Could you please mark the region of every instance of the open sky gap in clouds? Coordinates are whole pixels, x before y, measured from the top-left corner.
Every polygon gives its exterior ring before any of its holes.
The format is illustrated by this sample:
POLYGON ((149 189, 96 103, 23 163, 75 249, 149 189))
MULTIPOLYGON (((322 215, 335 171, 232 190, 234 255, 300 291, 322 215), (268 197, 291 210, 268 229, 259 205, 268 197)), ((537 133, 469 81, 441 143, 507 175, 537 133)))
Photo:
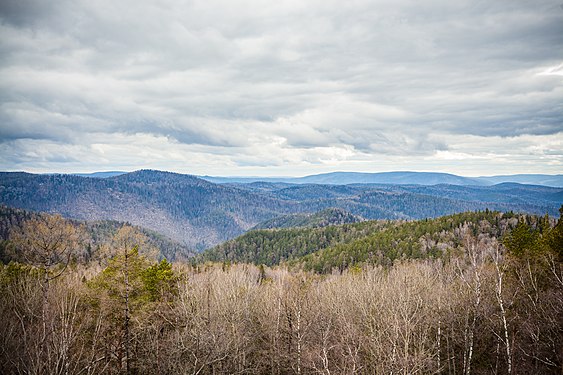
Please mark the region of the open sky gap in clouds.
POLYGON ((150 168, 209 175, 301 175, 340 170, 374 172, 394 170, 444 171, 463 175, 484 175, 518 173, 563 173, 563 0, 423 1, 360 0, 340 1, 325 0, 295 1, 223 0, 169 1, 1 0, 0 5, 0 169, 39 172, 80 172, 150 168))

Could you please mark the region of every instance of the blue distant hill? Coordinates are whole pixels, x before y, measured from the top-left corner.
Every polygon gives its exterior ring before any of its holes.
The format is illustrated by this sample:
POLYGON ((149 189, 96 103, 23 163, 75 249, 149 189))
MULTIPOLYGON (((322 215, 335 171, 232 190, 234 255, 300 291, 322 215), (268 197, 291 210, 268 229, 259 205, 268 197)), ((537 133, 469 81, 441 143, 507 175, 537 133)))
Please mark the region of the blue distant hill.
POLYGON ((358 173, 354 172, 337 172, 308 176, 298 179, 297 183, 334 184, 339 185, 360 183, 365 184, 373 184, 428 185, 446 184, 457 185, 483 185, 484 183, 478 180, 446 173, 422 172, 407 172, 358 173))
POLYGON ((352 172, 336 172, 299 177, 220 177, 204 176, 200 178, 216 183, 242 183, 265 182, 275 183, 308 184, 344 185, 353 184, 384 184, 407 185, 422 185, 429 186, 443 184, 466 186, 488 186, 508 182, 555 187, 563 187, 563 175, 526 174, 480 177, 465 177, 447 173, 424 172, 398 171, 396 172, 366 173, 352 172))
POLYGON ((557 175, 535 174, 518 174, 514 175, 502 175, 485 177, 478 177, 477 179, 481 181, 485 182, 489 184, 496 184, 508 182, 533 185, 538 185, 554 187, 563 187, 563 175, 559 174, 557 175))

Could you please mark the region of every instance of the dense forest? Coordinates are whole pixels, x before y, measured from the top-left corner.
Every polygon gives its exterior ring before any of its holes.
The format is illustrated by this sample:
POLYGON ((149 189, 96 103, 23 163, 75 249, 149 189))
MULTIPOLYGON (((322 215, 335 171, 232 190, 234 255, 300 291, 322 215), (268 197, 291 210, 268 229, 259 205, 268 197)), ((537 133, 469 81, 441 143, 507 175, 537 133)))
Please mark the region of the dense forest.
POLYGON ((279 216, 275 218, 261 223, 252 228, 253 230, 258 229, 291 228, 302 227, 321 227, 359 222, 364 220, 360 217, 352 214, 345 210, 336 208, 326 208, 328 209, 313 213, 303 213, 279 216))
POLYGON ((254 265, 235 259, 212 263, 202 260, 187 263, 159 260, 148 237, 138 229, 123 223, 102 246, 94 248, 88 258, 83 255, 93 239, 85 224, 66 220, 59 216, 29 214, 11 222, 7 244, 12 261, 0 267, 0 373, 67 374, 216 374, 220 373, 287 374, 561 374, 563 362, 563 214, 559 218, 484 211, 413 222, 376 221, 316 228, 279 229, 251 232, 248 244, 261 242, 263 248, 278 252, 293 244, 309 254, 280 252, 280 259, 268 266, 258 258, 249 259, 254 265))
MULTIPOLYGON (((329 274, 335 267, 341 270, 352 265, 367 263, 375 265, 389 265, 399 259, 441 258, 446 259, 463 247, 463 240, 466 232, 470 230, 474 235, 481 233, 497 238, 501 238, 518 224, 518 215, 487 210, 483 211, 461 213, 438 218, 415 221, 399 221, 381 220, 314 228, 289 228, 265 230, 254 230, 199 254, 194 258, 199 261, 230 262, 247 262, 271 266, 286 262, 294 266, 299 265, 305 269, 329 274)), ((549 217, 539 219, 534 216, 522 216, 532 225, 540 225, 535 222, 544 220, 548 226, 549 217)))

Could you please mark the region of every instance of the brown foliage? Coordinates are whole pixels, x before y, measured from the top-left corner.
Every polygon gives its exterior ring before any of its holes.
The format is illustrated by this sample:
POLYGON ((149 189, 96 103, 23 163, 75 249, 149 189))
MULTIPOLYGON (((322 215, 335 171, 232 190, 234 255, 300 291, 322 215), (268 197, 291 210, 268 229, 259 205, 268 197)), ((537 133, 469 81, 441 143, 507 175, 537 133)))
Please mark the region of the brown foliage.
MULTIPOLYGON (((141 374, 429 374, 525 374, 529 373, 560 374, 562 361, 560 346, 562 339, 563 284, 559 281, 561 265, 553 256, 542 260, 513 258, 492 238, 485 236, 475 238, 466 232, 465 253, 445 263, 439 260, 404 261, 387 268, 367 266, 345 270, 342 274, 320 275, 281 268, 261 268, 245 264, 233 265, 207 264, 195 268, 182 264, 175 264, 177 290, 158 300, 139 300, 130 312, 130 372, 141 374)), ((0 311, 4 324, 0 326, 1 350, 0 373, 48 373, 73 374, 126 373, 118 358, 122 353, 120 306, 83 279, 93 279, 101 270, 84 266, 77 267, 52 283, 43 314, 41 278, 31 267, 8 265, 0 269, 0 311), (44 323, 50 332, 46 340, 41 338, 44 323)), ((125 250, 133 243, 122 244, 125 250)))

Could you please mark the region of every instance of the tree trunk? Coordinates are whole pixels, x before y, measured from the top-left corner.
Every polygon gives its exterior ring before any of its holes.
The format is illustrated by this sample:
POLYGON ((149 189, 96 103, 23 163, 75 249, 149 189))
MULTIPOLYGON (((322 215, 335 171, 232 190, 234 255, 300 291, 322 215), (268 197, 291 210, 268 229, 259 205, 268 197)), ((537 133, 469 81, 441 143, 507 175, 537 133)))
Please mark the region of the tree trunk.
POLYGON ((125 354, 126 370, 126 374, 129 375, 130 373, 130 345, 129 322, 130 318, 129 303, 129 276, 128 251, 129 250, 125 249, 124 279, 125 283, 125 320, 124 324, 125 336, 125 354))
POLYGON ((506 313, 502 296, 502 291, 504 271, 500 269, 499 264, 499 257, 500 257, 498 248, 497 247, 494 262, 497 273, 497 282, 496 295, 497 299, 501 312, 501 317, 503 325, 504 337, 506 351, 507 357, 507 370, 508 374, 512 374, 511 346, 510 345, 508 327, 506 316, 506 313))

